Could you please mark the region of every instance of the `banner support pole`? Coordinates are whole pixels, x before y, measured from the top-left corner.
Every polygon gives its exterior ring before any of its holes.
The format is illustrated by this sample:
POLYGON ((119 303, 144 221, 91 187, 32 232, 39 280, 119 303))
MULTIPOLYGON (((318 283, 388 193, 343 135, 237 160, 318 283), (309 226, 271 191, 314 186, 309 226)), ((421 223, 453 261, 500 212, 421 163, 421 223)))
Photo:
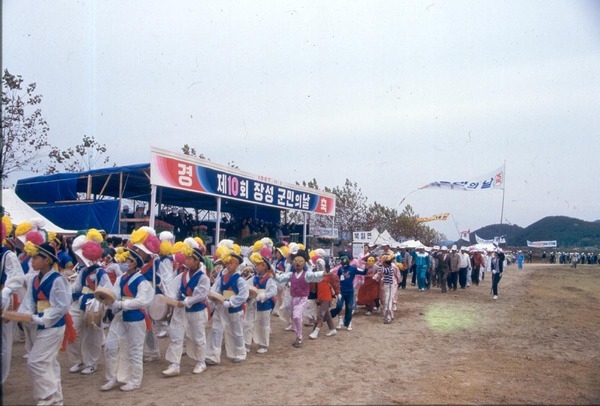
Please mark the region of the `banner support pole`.
POLYGON ((505 200, 506 174, 506 160, 504 160, 503 175, 503 180, 502 178, 503 186, 503 191, 502 200, 501 213, 500 224, 503 224, 503 217, 505 200))

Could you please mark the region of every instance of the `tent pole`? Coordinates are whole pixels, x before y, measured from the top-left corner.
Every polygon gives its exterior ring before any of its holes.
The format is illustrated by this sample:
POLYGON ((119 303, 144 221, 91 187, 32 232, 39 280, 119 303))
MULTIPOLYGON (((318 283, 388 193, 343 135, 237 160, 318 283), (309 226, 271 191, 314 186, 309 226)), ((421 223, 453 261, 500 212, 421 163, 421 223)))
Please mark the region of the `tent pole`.
POLYGON ((504 161, 503 174, 502 173, 503 179, 502 178, 503 187, 503 191, 502 200, 501 213, 500 224, 503 224, 503 217, 505 198, 505 190, 506 182, 505 184, 506 176, 506 160, 504 161))
POLYGON ((213 250, 215 246, 216 247, 219 241, 220 222, 221 218, 221 197, 217 196, 216 200, 217 202, 217 211, 216 220, 215 225, 216 223, 215 232, 215 237, 213 246, 213 250))
POLYGON ((154 207, 156 203, 156 193, 157 189, 156 185, 151 185, 151 197, 149 215, 149 226, 150 228, 154 228, 155 220, 154 211, 154 207))
POLYGON ((91 175, 88 175, 87 178, 86 200, 90 200, 91 196, 92 183, 92 179, 91 175))
POLYGON ((304 212, 303 213, 303 244, 307 250, 308 252, 308 248, 306 244, 307 242, 307 223, 306 225, 307 220, 306 215, 308 213, 304 212))

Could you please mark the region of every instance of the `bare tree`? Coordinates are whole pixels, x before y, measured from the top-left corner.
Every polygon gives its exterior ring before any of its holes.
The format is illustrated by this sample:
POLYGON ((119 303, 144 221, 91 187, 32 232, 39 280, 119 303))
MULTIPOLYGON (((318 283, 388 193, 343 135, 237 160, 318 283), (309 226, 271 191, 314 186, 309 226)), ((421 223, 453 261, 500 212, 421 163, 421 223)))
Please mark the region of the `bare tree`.
POLYGON ((49 125, 43 117, 40 106, 43 96, 35 93, 36 86, 34 82, 24 87, 22 77, 18 75, 13 75, 5 68, 2 78, 2 130, 0 172, 0 177, 2 181, 6 180, 9 174, 19 171, 30 171, 36 173, 40 171, 46 150, 49 146, 48 139, 49 125))
POLYGON ((62 172, 79 172, 97 168, 100 165, 105 165, 109 163, 111 157, 105 156, 107 149, 106 144, 101 144, 92 136, 84 135, 81 144, 64 149, 53 147, 48 155, 50 162, 47 167, 46 174, 62 172))

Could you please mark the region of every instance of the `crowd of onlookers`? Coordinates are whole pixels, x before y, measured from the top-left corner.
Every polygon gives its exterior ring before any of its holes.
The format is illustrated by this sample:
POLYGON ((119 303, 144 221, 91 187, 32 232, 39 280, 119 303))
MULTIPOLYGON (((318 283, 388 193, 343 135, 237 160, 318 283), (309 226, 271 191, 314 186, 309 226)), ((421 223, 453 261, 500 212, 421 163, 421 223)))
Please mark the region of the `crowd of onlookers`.
MULTIPOLYGON (((287 223, 274 222, 261 219, 255 219, 250 216, 239 218, 230 215, 222 216, 220 227, 228 237, 242 243, 246 240, 256 240, 257 238, 268 237, 277 242, 297 242, 302 232, 302 225, 298 225, 293 222, 287 223)), ((182 240, 187 237, 200 236, 213 236, 217 224, 213 221, 205 221, 196 219, 193 214, 182 208, 173 208, 169 210, 162 210, 155 220, 174 234, 177 240, 182 240)), ((121 223, 120 234, 129 234, 147 220, 149 213, 143 206, 137 206, 135 211, 131 212, 130 206, 124 205, 121 214, 122 219, 140 219, 139 223, 131 221, 121 223)))

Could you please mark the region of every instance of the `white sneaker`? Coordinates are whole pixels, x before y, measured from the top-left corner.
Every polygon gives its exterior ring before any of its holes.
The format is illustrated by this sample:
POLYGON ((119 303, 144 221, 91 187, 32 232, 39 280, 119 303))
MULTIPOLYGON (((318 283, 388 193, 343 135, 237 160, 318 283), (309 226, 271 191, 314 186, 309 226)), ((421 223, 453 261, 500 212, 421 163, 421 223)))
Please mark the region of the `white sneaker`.
POLYGON ((327 333, 326 334, 327 337, 333 336, 337 334, 337 330, 336 329, 332 329, 334 330, 331 330, 327 333))
POLYGON ((343 318, 340 318, 338 324, 337 328, 339 329, 343 328, 344 325, 343 318))
POLYGON ((81 374, 85 375, 89 375, 94 373, 96 371, 96 367, 94 366, 89 366, 81 370, 81 374))
POLYGON ((198 362, 194 368, 193 371, 194 374, 199 374, 206 370, 207 367, 205 363, 201 362, 198 362))
POLYGON ((82 363, 78 363, 69 368, 69 372, 72 373, 76 373, 80 371, 82 369, 83 365, 82 363))
POLYGON ((256 352, 260 354, 263 354, 267 352, 267 348, 265 347, 260 347, 256 352))
POLYGON ((29 353, 25 353, 22 357, 24 359, 28 359, 29 355, 29 353))
POLYGON ((162 338, 167 336, 167 331, 165 330, 161 331, 157 334, 158 339, 159 338, 162 338))
POLYGON ((290 323, 285 329, 285 331, 292 331, 293 329, 293 327, 290 323))
POLYGON ((351 331, 353 330, 352 323, 350 323, 346 329, 347 331, 351 331))
POLYGON ((162 371, 162 374, 169 377, 176 376, 180 374, 180 370, 179 366, 175 365, 176 364, 171 364, 168 368, 168 369, 162 371))
POLYGON ((136 386, 130 383, 129 383, 125 385, 120 387, 120 390, 125 391, 132 391, 140 388, 138 387, 140 386, 136 386))
POLYGON ((319 333, 319 329, 315 328, 311 334, 309 334, 309 338, 312 339, 317 339, 319 333))
POLYGON ((494 300, 498 299, 498 297, 499 296, 495 295, 493 297, 494 300))
POLYGON ((36 404, 38 406, 53 405, 62 404, 60 397, 57 393, 55 393, 44 399, 39 400, 36 404))
POLYGON ((101 391, 106 391, 110 390, 116 386, 117 384, 116 380, 109 380, 102 386, 100 387, 101 391))
POLYGON ((367 316, 373 315, 372 314, 372 312, 370 311, 368 311, 364 314, 367 316))

